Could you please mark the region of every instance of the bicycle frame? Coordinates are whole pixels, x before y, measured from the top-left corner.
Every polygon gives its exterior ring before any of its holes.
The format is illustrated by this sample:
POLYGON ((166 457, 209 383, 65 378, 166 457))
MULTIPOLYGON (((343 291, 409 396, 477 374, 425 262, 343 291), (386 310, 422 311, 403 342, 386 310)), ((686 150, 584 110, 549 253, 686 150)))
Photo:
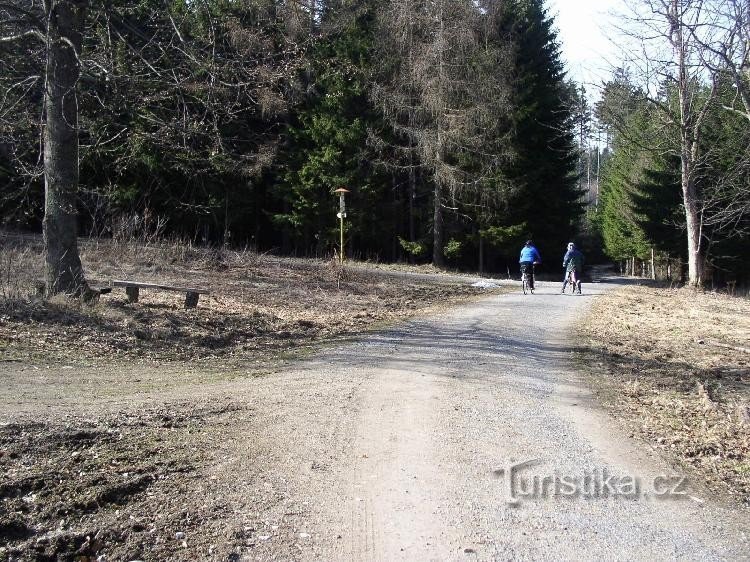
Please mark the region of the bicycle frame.
POLYGON ((578 278, 574 280, 574 270, 569 270, 567 277, 567 282, 571 289, 571 294, 575 293, 577 288, 580 291, 581 280, 578 278))
POLYGON ((534 266, 537 264, 532 264, 530 267, 526 267, 522 272, 521 279, 522 283, 522 287, 524 295, 527 294, 527 288, 533 295, 534 291, 533 286, 534 266))

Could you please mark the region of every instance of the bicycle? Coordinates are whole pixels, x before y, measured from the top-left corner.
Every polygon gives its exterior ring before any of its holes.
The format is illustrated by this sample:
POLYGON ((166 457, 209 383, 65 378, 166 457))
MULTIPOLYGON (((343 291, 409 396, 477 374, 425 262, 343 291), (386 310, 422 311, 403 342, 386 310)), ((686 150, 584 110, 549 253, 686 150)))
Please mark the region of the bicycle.
POLYGON ((537 263, 533 263, 531 267, 525 266, 522 269, 522 279, 521 277, 523 294, 526 295, 529 291, 534 294, 533 282, 534 270, 534 266, 537 263))
POLYGON ((573 275, 574 271, 570 270, 568 273, 568 281, 567 285, 570 286, 570 290, 571 294, 575 294, 577 288, 579 294, 581 294, 581 282, 579 278, 575 281, 573 280, 574 276, 573 275))

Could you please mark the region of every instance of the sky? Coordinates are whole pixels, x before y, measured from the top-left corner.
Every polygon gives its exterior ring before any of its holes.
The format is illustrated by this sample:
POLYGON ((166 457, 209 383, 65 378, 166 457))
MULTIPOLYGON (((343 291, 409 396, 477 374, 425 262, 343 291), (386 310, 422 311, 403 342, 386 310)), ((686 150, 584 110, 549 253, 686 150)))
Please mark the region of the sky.
POLYGON ((622 8, 622 0, 547 0, 547 4, 559 30, 559 38, 562 44, 562 50, 569 76, 578 82, 583 82, 591 96, 596 97, 597 85, 608 78, 613 64, 618 63, 617 50, 606 37, 613 34, 612 24, 615 20, 611 13, 622 8))

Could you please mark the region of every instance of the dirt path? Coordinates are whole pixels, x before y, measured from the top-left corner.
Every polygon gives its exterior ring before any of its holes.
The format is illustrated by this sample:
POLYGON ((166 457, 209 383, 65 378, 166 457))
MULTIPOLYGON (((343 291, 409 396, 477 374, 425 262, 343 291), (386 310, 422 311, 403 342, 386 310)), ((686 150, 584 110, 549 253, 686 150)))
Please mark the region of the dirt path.
POLYGON ((321 560, 700 559, 705 560, 748 559, 748 514, 716 505, 695 485, 687 495, 667 500, 654 498, 653 478, 675 473, 657 457, 618 432, 614 423, 598 410, 575 373, 569 329, 603 286, 587 285, 584 297, 557 295, 558 285, 541 283, 535 296, 501 295, 403 324, 398 328, 337 345, 302 362, 261 378, 238 378, 170 391, 165 408, 216 411, 186 425, 188 432, 179 434, 183 449, 195 447, 196 471, 188 476, 172 475, 149 488, 149 501, 135 502, 103 516, 114 529, 122 519, 139 520, 151 534, 119 535, 122 545, 102 548, 109 560, 263 560, 272 559, 321 560), (508 463, 536 460, 535 465, 517 470, 512 504, 505 474, 498 471, 508 463), (533 490, 533 476, 547 477, 546 492, 525 498, 521 492, 533 490), (576 498, 559 492, 562 477, 570 478, 576 498), (603 497, 607 475, 617 479, 609 497, 603 497), (639 478, 637 493, 624 486, 627 476, 639 478), (172 514, 159 522, 153 511, 172 514))
MULTIPOLYGON (((294 539, 300 558, 326 560, 594 559, 734 559, 748 556, 747 515, 716 506, 694 485, 687 495, 668 500, 653 497, 653 478, 675 472, 622 435, 592 403, 571 369, 571 343, 565 334, 600 288, 590 285, 584 297, 557 296, 555 284, 542 284, 537 294, 494 297, 443 315, 411 322, 397 330, 335 349, 282 376, 275 419, 262 439, 278 460, 278 474, 290 504, 304 506, 302 512, 285 520, 290 528, 285 540, 294 539), (505 481, 495 471, 505 463, 541 459, 536 465, 518 473, 527 483, 533 474, 606 479, 605 473, 639 478, 639 492, 628 497, 598 497, 604 493, 581 483, 580 496, 525 499, 510 506, 505 481)), ((237 443, 239 460, 245 444, 237 443)))

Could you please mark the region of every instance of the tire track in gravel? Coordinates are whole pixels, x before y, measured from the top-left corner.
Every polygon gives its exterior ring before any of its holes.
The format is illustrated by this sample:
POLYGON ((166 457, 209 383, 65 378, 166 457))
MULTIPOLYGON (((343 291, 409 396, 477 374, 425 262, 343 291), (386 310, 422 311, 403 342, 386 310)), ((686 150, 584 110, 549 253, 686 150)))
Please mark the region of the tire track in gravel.
POLYGON ((530 499, 515 506, 508 504, 503 479, 494 472, 507 461, 540 460, 535 468, 542 475, 579 475, 605 469, 616 475, 635 475, 647 482, 655 475, 673 473, 671 467, 621 434, 614 423, 596 407, 574 371, 569 330, 604 286, 587 285, 584 297, 557 295, 557 284, 540 283, 536 295, 505 294, 422 319, 334 348, 290 371, 272 376, 273 383, 284 389, 280 415, 264 441, 281 452, 277 458, 290 504, 306 504, 305 513, 285 521, 295 534, 300 560, 519 560, 746 559, 750 548, 747 542, 747 515, 706 501, 655 501, 652 497, 594 497, 530 499), (325 456, 329 471, 294 471, 325 456))

